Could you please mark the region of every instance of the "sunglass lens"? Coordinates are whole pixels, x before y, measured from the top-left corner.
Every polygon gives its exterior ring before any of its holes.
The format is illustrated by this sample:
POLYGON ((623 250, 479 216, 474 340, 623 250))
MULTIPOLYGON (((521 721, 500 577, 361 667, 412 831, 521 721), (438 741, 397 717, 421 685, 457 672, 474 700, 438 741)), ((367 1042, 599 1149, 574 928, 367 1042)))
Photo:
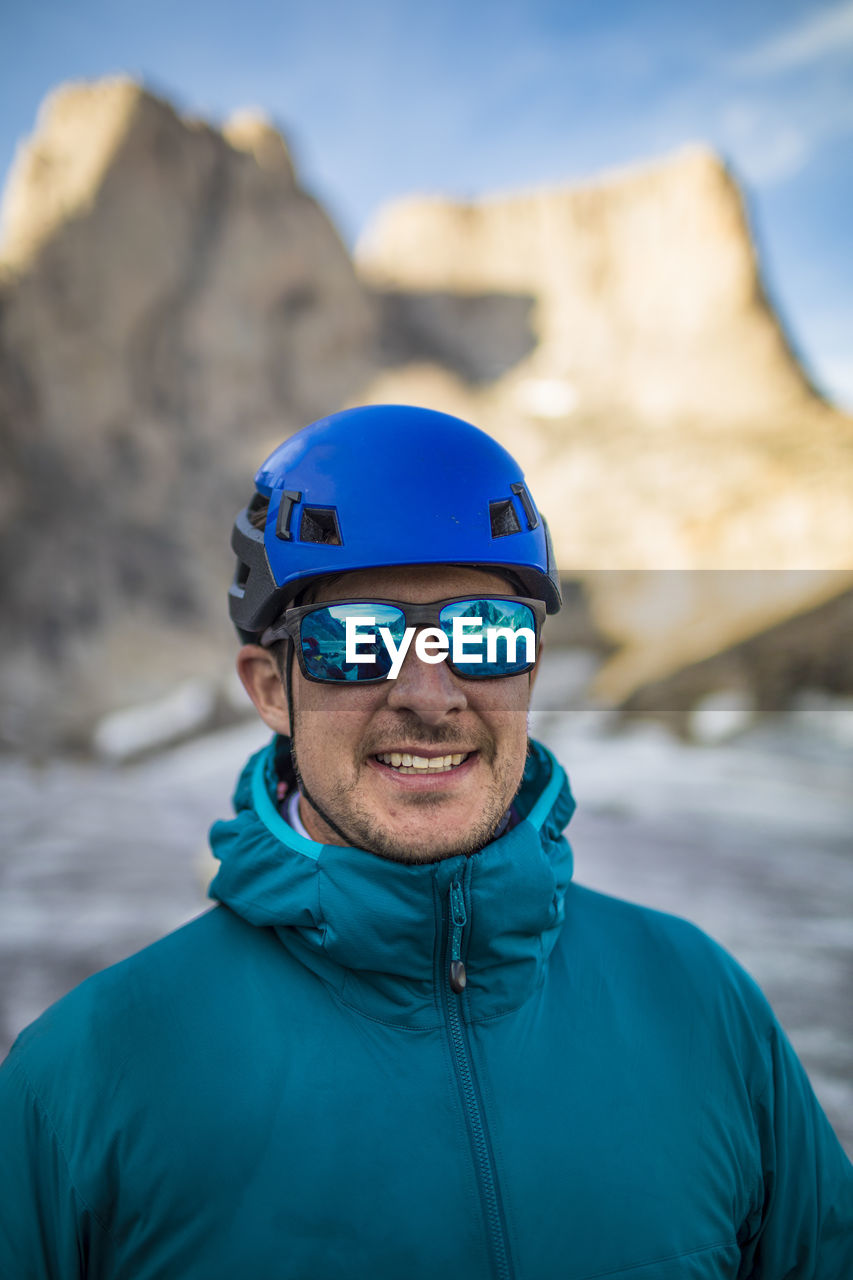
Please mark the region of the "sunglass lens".
POLYGON ((530 668, 535 661, 536 635, 535 616, 529 606, 519 602, 497 598, 478 598, 449 604, 441 610, 440 623, 450 642, 453 669, 466 678, 492 678, 517 674, 530 668), (461 621, 479 619, 477 624, 461 621))
POLYGON ((391 657, 378 629, 382 627, 389 629, 396 649, 401 642, 405 628, 404 614, 396 607, 370 602, 336 604, 320 607, 302 617, 300 635, 302 653, 306 671, 312 678, 327 682, 354 682, 380 679, 386 676, 391 666, 391 657))

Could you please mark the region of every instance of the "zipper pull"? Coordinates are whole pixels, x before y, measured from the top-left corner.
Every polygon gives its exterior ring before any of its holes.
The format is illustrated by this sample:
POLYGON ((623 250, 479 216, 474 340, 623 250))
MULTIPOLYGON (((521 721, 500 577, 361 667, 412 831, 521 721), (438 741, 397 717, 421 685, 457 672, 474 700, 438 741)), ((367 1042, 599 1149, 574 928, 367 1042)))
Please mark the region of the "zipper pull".
POLYGON ((458 881, 454 880, 451 885, 450 892, 451 942, 451 951, 449 975, 450 986, 453 992, 458 995, 465 989, 467 978, 465 967, 461 957, 462 932, 467 920, 463 890, 458 881))

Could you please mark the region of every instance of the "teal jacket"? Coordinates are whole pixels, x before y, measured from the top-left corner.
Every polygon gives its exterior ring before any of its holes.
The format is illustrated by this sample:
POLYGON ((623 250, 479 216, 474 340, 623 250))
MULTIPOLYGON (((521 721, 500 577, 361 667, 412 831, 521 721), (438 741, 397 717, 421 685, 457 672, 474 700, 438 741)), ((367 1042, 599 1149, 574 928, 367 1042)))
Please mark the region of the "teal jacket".
POLYGON ((849 1280, 853 1275, 853 1175, 800 1066, 759 990, 728 956, 694 926, 599 894, 571 884, 571 853, 562 833, 574 807, 564 774, 550 753, 534 744, 517 804, 520 822, 479 854, 408 867, 356 849, 321 846, 297 836, 275 809, 274 745, 250 761, 236 791, 236 818, 213 828, 211 844, 222 865, 210 892, 221 904, 153 946, 82 984, 21 1035, 0 1074, 0 1275, 6 1280, 85 1276, 120 1280, 446 1280, 691 1280, 744 1277, 849 1280))

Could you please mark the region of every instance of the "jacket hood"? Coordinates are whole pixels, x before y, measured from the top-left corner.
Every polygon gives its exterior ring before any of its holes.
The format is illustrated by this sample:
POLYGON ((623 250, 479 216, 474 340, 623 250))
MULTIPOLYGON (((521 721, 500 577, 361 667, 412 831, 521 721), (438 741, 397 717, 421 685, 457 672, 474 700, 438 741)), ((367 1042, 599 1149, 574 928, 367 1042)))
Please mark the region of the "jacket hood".
POLYGON ((210 836, 212 850, 221 865, 208 893, 254 926, 273 928, 283 946, 347 1002, 370 1015, 415 1026, 434 1026, 439 1021, 439 989, 446 976, 451 888, 464 899, 465 924, 460 937, 468 981, 464 1002, 466 1019, 473 1021, 516 1008, 540 982, 564 917, 564 898, 572 873, 572 852, 562 833, 575 808, 565 773, 549 750, 531 741, 522 784, 514 805, 521 818, 514 828, 473 855, 455 855, 434 863, 411 865, 393 862, 359 848, 321 844, 301 837, 279 814, 274 798, 278 781, 275 757, 287 740, 275 739, 247 763, 234 794, 235 819, 215 823, 210 836))

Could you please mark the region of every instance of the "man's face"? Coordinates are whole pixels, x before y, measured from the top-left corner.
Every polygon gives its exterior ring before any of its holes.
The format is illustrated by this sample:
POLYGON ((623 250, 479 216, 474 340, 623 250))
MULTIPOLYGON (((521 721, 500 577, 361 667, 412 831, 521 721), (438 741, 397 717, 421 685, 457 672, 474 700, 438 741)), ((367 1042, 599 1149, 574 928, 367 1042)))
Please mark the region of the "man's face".
MULTIPOLYGON (((446 662, 427 664, 417 657, 412 643, 397 679, 362 686, 322 684, 306 680, 293 660, 294 749, 305 792, 353 844, 399 862, 423 862, 478 849, 490 839, 520 785, 526 754, 530 673, 491 680, 466 680, 453 674, 446 662), (398 754, 431 758, 462 756, 461 763, 423 772, 403 772, 387 759, 398 754)), ((313 602, 372 597, 419 603, 469 594, 513 594, 513 589, 499 574, 442 565, 401 569, 390 568, 349 573, 318 589, 313 602)), ((311 837, 326 843, 341 843, 340 837, 303 796, 299 811, 311 837)))

